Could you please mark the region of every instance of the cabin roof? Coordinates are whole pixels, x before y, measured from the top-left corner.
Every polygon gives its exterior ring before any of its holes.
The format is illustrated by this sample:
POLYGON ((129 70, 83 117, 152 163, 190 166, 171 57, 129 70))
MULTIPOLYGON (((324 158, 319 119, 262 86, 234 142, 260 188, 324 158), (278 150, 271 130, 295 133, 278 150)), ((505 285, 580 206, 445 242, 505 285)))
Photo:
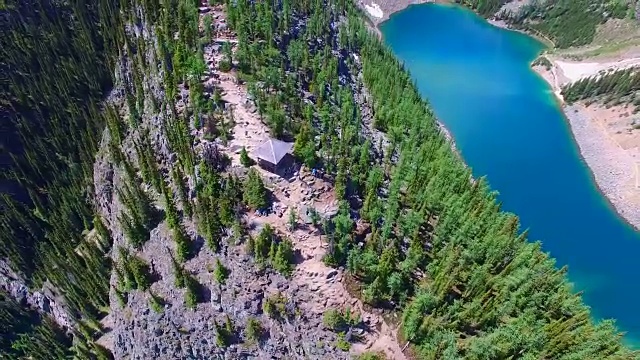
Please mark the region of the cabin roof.
POLYGON ((257 158, 270 163, 276 165, 289 153, 290 153, 293 147, 293 143, 289 143, 285 142, 275 139, 269 139, 260 145, 253 151, 253 155, 257 158))

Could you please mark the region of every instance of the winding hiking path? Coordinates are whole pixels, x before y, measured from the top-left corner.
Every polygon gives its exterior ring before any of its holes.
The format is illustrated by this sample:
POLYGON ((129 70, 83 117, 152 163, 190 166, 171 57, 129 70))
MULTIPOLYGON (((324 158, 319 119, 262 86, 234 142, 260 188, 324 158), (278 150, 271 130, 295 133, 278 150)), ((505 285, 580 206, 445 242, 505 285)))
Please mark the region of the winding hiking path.
MULTIPOLYGON (((302 206, 314 207, 322 214, 337 211, 337 203, 331 184, 315 177, 303 169, 288 180, 254 166, 259 171, 273 195, 275 212, 265 216, 258 216, 252 213, 247 214, 246 219, 257 231, 266 224, 270 225, 280 234, 289 237, 299 255, 299 259, 290 281, 311 292, 314 300, 303 305, 303 310, 321 316, 327 309, 334 308, 344 309, 348 307, 359 312, 364 323, 369 327, 369 331, 363 335, 363 341, 352 345, 351 352, 357 354, 366 351, 383 351, 389 359, 406 360, 396 338, 397 329, 388 325, 381 315, 366 311, 362 301, 349 294, 342 281, 344 275, 342 271, 326 266, 322 260, 327 246, 320 233, 310 225, 301 224, 295 229, 289 229, 287 222, 289 210, 299 211, 302 206)), ((222 90, 222 98, 232 110, 235 121, 232 131, 233 137, 223 149, 231 158, 233 165, 240 166, 239 152, 244 146, 249 153, 269 137, 268 128, 261 120, 257 112, 246 100, 248 96, 246 88, 237 84, 234 71, 224 73, 218 70, 216 65, 223 56, 210 45, 204 53, 209 72, 205 81, 205 86, 210 88, 214 86, 222 90)), ((209 6, 207 1, 203 1, 201 13, 212 14, 215 20, 225 22, 223 7, 209 6)), ((235 44, 233 34, 217 35, 235 44)))

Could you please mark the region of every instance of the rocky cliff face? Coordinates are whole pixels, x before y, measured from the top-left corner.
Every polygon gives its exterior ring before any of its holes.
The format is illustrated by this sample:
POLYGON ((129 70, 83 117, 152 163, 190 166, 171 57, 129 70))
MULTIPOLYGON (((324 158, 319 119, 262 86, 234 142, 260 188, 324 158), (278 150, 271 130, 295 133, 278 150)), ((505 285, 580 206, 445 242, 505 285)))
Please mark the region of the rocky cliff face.
MULTIPOLYGON (((316 206, 323 215, 338 212, 331 184, 302 171, 289 179, 267 179, 268 186, 278 193, 277 214, 258 219, 252 214, 245 214, 242 220, 253 236, 267 223, 291 238, 296 248, 296 269, 289 279, 257 262, 246 252, 247 237, 228 231, 221 240, 222 246, 218 252, 211 251, 197 233, 194 221, 185 216, 181 222, 194 245, 194 256, 183 264, 184 270, 199 283, 197 305, 191 308, 185 304, 185 290, 176 286, 172 257, 177 248, 166 221, 160 222, 150 231, 150 239, 138 250, 134 250, 125 238, 119 217, 125 209, 116 193, 125 183, 124 170, 115 164, 109 150, 111 134, 105 129, 94 165, 94 195, 92 199, 113 239, 113 250, 108 254, 116 267, 120 260, 118 248, 126 248, 150 265, 152 283, 148 291, 131 290, 123 300, 117 295, 118 280, 115 272, 111 275, 110 314, 102 320, 104 331, 98 343, 111 350, 116 359, 264 359, 268 358, 307 359, 350 359, 348 346, 337 346, 338 341, 357 337, 362 341, 354 345, 361 351, 371 348, 382 352, 394 346, 398 355, 391 358, 402 359, 402 353, 395 341, 395 329, 386 326, 380 314, 366 312, 361 301, 350 296, 341 282, 343 271, 325 266, 322 262, 326 244, 320 232, 307 226, 288 230, 285 213, 299 206, 316 206), (323 326, 323 314, 327 309, 348 307, 363 317, 342 336, 323 326), (213 268, 218 261, 228 270, 228 277, 221 283, 215 279, 213 268), (256 335, 249 329, 252 322, 263 329, 256 335), (275 303, 277 312, 265 313, 266 305, 275 303)), ((228 173, 242 175, 246 170, 237 162, 239 146, 252 146, 268 132, 244 89, 231 74, 221 74, 217 69, 221 56, 220 46, 207 45, 205 49, 207 70, 204 75, 205 96, 210 97, 216 88, 222 91, 227 116, 233 110, 238 123, 232 130, 234 139, 229 147, 205 138, 203 132, 193 126, 193 115, 187 115, 197 154, 214 147, 233 160, 228 173)), ((167 110, 161 106, 165 99, 162 67, 144 72, 142 84, 145 96, 141 122, 122 142, 122 152, 136 166, 137 159, 134 142, 147 130, 161 172, 168 183, 172 182, 168 175, 177 157, 169 148, 164 127, 168 116, 167 110)), ((23 281, 0 261, 0 287, 6 288, 14 297, 52 316, 62 327, 73 328, 75 324, 55 292, 47 284, 42 291, 30 292, 23 281)), ((125 88, 131 86, 134 71, 130 54, 124 49, 115 75, 115 86, 106 100, 125 119, 129 117, 125 88)), ((388 146, 387 138, 372 126, 372 112, 363 89, 355 89, 359 105, 364 112, 366 135, 382 148, 375 157, 381 161, 388 146)), ((142 23, 126 27, 135 44, 145 43, 147 64, 158 64, 156 57, 157 40, 152 29, 142 23)), ((180 84, 175 108, 181 115, 189 112, 189 89, 180 84)), ((200 12, 213 14, 218 31, 227 32, 221 6, 216 9, 203 3, 200 12)), ((143 189, 153 198, 153 205, 161 212, 164 204, 149 186, 142 184, 143 189)), ((193 199, 197 173, 188 178, 189 196, 193 199)), ((213 42, 229 41, 234 43, 235 39, 224 38, 213 42)))
MULTIPOLYGON (((346 353, 335 349, 336 334, 323 329, 320 316, 300 311, 301 306, 309 301, 310 291, 292 284, 280 275, 267 270, 259 270, 240 246, 228 246, 219 258, 231 270, 225 285, 215 284, 211 274, 206 268, 207 264, 211 264, 217 256, 206 251, 190 262, 188 269, 206 289, 202 293, 202 302, 193 310, 185 309, 182 292, 173 286, 171 276, 167 276, 153 286, 154 291, 165 296, 166 304, 161 314, 151 310, 145 294, 137 293, 130 297, 126 308, 112 313, 114 320, 112 333, 115 358, 145 359, 157 357, 178 359, 255 359, 278 358, 315 359, 343 359, 348 357, 346 353), (285 298, 285 314, 276 320, 262 312, 265 300, 279 293, 285 298), (225 324, 228 316, 233 327, 233 333, 226 346, 216 343, 217 334, 216 324, 225 324), (248 337, 246 325, 250 318, 257 319, 264 328, 264 334, 258 341, 252 342, 248 337)), ((170 271, 163 260, 155 260, 156 272, 163 274, 170 271)), ((157 232, 151 242, 163 242, 163 237, 157 232)))
MULTIPOLYGON (((306 286, 301 286, 277 273, 255 263, 245 250, 245 244, 228 236, 222 241, 224 245, 218 254, 204 246, 204 241, 196 232, 194 222, 184 218, 183 223, 195 245, 197 255, 185 263, 183 268, 200 283, 198 305, 193 309, 186 308, 184 300, 184 290, 176 287, 171 261, 171 253, 175 253, 175 243, 166 224, 162 223, 152 230, 150 239, 137 254, 150 264, 154 279, 150 291, 163 301, 161 308, 150 307, 151 295, 147 292, 131 291, 124 304, 119 303, 113 289, 111 296, 111 313, 102 323, 108 330, 99 342, 111 350, 116 359, 255 359, 278 358, 311 359, 347 359, 348 353, 335 347, 337 337, 335 333, 323 328, 322 313, 309 313, 307 307, 313 292, 306 286), (274 317, 264 313, 263 306, 267 298, 279 298, 285 311, 274 317), (230 272, 224 284, 215 282, 212 269, 218 259, 230 272), (246 332, 249 319, 257 320, 263 328, 261 336, 256 341, 246 332), (219 328, 228 322, 231 326, 231 332, 222 342, 219 328)), ((109 133, 105 130, 102 149, 98 155, 94 167, 96 203, 108 225, 114 240, 114 249, 128 246, 117 218, 123 207, 114 191, 123 183, 123 173, 112 163, 108 150, 109 133)), ((170 152, 162 129, 164 113, 147 109, 140 129, 148 129, 161 166, 166 174, 174 156, 170 152)), ((122 86, 131 76, 131 69, 125 58, 119 70, 117 85, 108 99, 126 115, 122 86)), ((161 100, 165 97, 161 85, 162 73, 145 77, 145 92, 161 100)), ((188 91, 182 90, 178 102, 178 108, 188 105, 188 91)), ((146 31, 134 31, 139 36, 144 36, 146 43, 154 43, 153 33, 146 31)), ((330 284, 339 281, 334 270, 332 276, 323 280, 330 284)), ((124 140, 123 149, 132 150, 132 138, 124 140)), ((149 63, 154 63, 152 50, 147 54, 149 63)), ((201 139, 196 136, 196 147, 200 148, 201 139)), ((117 282, 114 274, 111 283, 114 288, 117 282)), ((118 261, 117 250, 111 256, 118 261)), ((136 157, 131 151, 128 156, 136 157)))
POLYGON ((34 290, 30 290, 21 276, 12 271, 4 260, 0 260, 0 289, 2 289, 12 296, 18 303, 26 305, 44 315, 48 315, 61 327, 67 329, 71 329, 74 323, 72 318, 65 309, 63 300, 55 294, 54 289, 47 283, 40 289, 34 290))

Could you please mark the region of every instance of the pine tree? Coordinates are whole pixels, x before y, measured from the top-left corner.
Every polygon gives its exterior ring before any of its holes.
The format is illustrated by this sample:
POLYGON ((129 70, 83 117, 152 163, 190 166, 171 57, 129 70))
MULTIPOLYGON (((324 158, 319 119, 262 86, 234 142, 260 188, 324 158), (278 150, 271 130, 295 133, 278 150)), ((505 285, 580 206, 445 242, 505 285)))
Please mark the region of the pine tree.
POLYGON ((246 204, 251 208, 256 209, 263 209, 269 206, 268 194, 260 175, 255 169, 250 169, 246 180, 244 184, 244 190, 243 199, 246 204))
POLYGON ((298 218, 297 215, 295 208, 291 207, 293 208, 290 208, 287 223, 288 227, 290 231, 294 231, 296 229, 297 223, 298 218))
POLYGON ((242 147, 240 154, 240 160, 241 164, 245 167, 249 167, 253 165, 254 163, 254 161, 249 157, 245 147, 242 147))
POLYGON ((173 182, 176 186, 178 195, 185 215, 190 218, 193 216, 193 208, 189 196, 187 187, 184 181, 184 178, 179 168, 172 168, 171 174, 173 182))
POLYGON ((289 276, 294 268, 292 266, 294 258, 293 250, 293 246, 290 240, 285 239, 278 243, 276 254, 272 259, 273 268, 279 272, 287 276, 289 276))
POLYGON ((220 262, 219 258, 216 258, 216 261, 214 271, 214 278, 218 284, 224 285, 225 282, 229 275, 229 270, 220 262))
POLYGON ((219 67, 221 71, 226 72, 230 71, 231 70, 233 65, 232 60, 233 62, 232 50, 231 43, 227 41, 225 42, 224 42, 222 47, 223 57, 222 61, 220 63, 219 67))

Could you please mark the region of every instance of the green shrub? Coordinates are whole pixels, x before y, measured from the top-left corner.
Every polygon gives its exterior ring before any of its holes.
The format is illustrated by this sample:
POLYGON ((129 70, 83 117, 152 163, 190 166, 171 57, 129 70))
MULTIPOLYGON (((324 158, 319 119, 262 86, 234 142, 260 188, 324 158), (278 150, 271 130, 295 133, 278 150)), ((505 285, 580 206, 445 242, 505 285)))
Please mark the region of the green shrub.
POLYGON ((129 267, 132 272, 138 289, 143 290, 148 289, 150 285, 150 281, 149 268, 146 262, 137 256, 134 255, 129 258, 129 267))
POLYGON ((196 308, 197 304, 197 297, 195 293, 187 287, 184 297, 185 305, 188 309, 193 310, 196 308))
POLYGON ((268 259, 268 263, 277 271, 286 276, 290 276, 293 270, 294 255, 292 242, 288 239, 279 239, 270 225, 266 224, 259 234, 254 240, 250 238, 247 244, 247 249, 255 258, 260 263, 265 263, 268 259))
POLYGON ((341 332, 341 333, 338 334, 336 342, 336 347, 344 351, 349 351, 350 349, 351 344, 346 340, 345 335, 345 334, 341 332))
POLYGON ((266 298, 264 302, 262 308, 264 313, 270 317, 276 319, 284 319, 287 315, 286 310, 287 298, 279 292, 266 298))
POLYGON ((323 316, 323 324, 329 329, 333 331, 340 331, 345 330, 349 327, 357 326, 361 321, 360 315, 354 312, 349 308, 347 308, 343 311, 333 308, 326 310, 323 316))
POLYGON ((223 285, 228 277, 229 273, 229 271, 221 262, 217 257, 215 267, 213 273, 215 279, 217 283, 223 285))
POLYGON ((385 354, 381 352, 373 352, 369 351, 359 355, 354 359, 357 360, 386 360, 387 358, 385 354))
POLYGON ((252 252, 254 256, 258 261, 262 261, 268 257, 272 243, 275 241, 275 233, 272 227, 267 223, 262 229, 256 238, 249 243, 253 243, 252 252))
POLYGON ((150 309, 159 314, 164 312, 164 300, 161 298, 157 296, 150 291, 149 294, 150 295, 149 302, 150 309))
POLYGON ((213 19, 211 14, 206 14, 203 18, 204 38, 205 43, 209 43, 212 41, 213 33, 213 19))
POLYGON ((192 310, 196 308, 199 299, 199 295, 200 285, 197 281, 193 276, 189 274, 185 274, 184 278, 185 288, 185 305, 187 308, 192 310))
POLYGON ((191 254, 190 247, 191 242, 189 238, 181 226, 173 229, 173 236, 176 243, 176 255, 179 261, 183 262, 187 260, 191 254))
POLYGON ((126 306, 127 302, 127 294, 128 293, 124 292, 119 291, 121 290, 115 289, 114 290, 116 297, 116 299, 120 307, 123 308, 126 306))
POLYGON ((332 330, 336 330, 344 326, 344 321, 342 315, 339 310, 335 309, 336 308, 331 308, 326 311, 323 315, 323 323, 325 327, 332 330))
POLYGON ((130 253, 127 249, 120 247, 119 250, 120 259, 119 264, 116 268, 116 275, 118 279, 119 286, 126 291, 135 289, 144 290, 149 289, 150 281, 149 267, 145 261, 139 257, 130 253))
POLYGON ((309 215, 311 222, 314 227, 318 227, 318 226, 321 222, 321 217, 317 210, 314 208, 310 208, 309 211, 309 215))
POLYGON ((293 245, 289 239, 284 239, 278 243, 276 252, 275 257, 271 260, 273 268, 277 271, 286 276, 290 276, 293 270, 294 253, 293 252, 293 245))
POLYGON ((231 62, 224 59, 221 62, 220 60, 219 67, 220 71, 225 72, 229 72, 232 68, 232 64, 231 62))
POLYGON ((247 321, 245 329, 245 335, 247 339, 250 343, 254 343, 258 341, 262 336, 264 332, 264 328, 259 320, 253 317, 249 317, 247 321))
POLYGON ((230 345, 231 334, 228 333, 226 329, 222 326, 215 322, 214 325, 215 331, 216 345, 220 347, 226 347, 230 345))
POLYGON ((288 218, 288 222, 287 224, 290 230, 292 231, 296 229, 298 219, 297 214, 295 208, 291 207, 289 213, 288 218))

